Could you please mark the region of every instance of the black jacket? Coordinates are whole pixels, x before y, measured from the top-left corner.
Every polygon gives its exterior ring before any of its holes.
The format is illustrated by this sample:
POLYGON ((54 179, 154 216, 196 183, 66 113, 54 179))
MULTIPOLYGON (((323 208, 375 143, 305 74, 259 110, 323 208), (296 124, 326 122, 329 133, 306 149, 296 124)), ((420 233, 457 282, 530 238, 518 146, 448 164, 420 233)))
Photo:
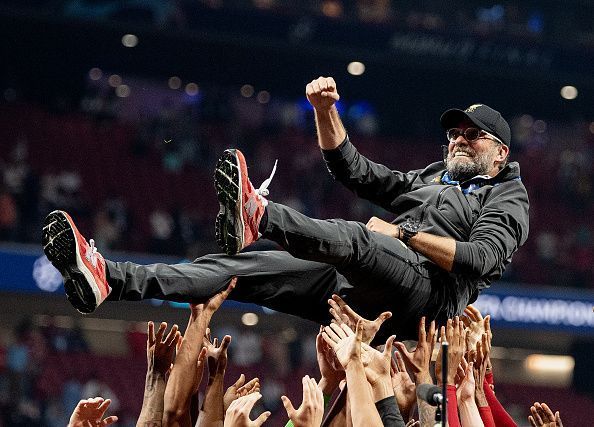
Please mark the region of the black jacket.
MULTIPOLYGON (((516 250, 526 241, 528 234, 528 216, 529 204, 527 192, 521 180, 519 164, 511 161, 496 177, 476 177, 458 185, 444 183, 442 179, 446 171, 444 161, 429 164, 426 168, 405 173, 391 170, 385 166, 371 161, 359 153, 347 138, 336 150, 322 151, 328 168, 333 177, 360 196, 396 215, 394 223, 401 224, 409 218, 420 223, 420 231, 456 239, 456 248, 452 276, 458 284, 458 290, 466 289, 471 293, 470 300, 475 300, 479 290, 487 287, 501 276, 516 250)), ((425 262, 432 262, 424 257, 420 257, 425 262)))

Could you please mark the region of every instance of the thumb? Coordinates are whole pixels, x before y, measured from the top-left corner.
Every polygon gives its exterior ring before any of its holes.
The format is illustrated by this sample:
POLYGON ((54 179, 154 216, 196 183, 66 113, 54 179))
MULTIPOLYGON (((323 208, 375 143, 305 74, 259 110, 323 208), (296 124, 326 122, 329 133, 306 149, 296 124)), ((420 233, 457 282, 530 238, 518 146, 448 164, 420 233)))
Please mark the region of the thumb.
POLYGON ((375 320, 376 324, 378 321, 380 325, 388 319, 392 317, 392 313, 388 311, 380 314, 375 320))
POLYGON ((290 419, 293 415, 295 411, 295 409, 292 404, 292 403, 288 397, 283 395, 281 398, 283 405, 290 419))
POLYGON ((395 344, 394 345, 398 351, 405 360, 408 360, 409 358, 409 353, 404 343, 397 341, 393 343, 395 344))
POLYGON ((242 373, 239 378, 233 385, 236 389, 240 388, 245 382, 245 375, 242 373))
POLYGON ((105 426, 110 425, 118 421, 118 417, 116 416, 110 416, 106 418, 101 422, 102 427, 103 426, 105 426))
POLYGON ((385 344, 384 352, 384 356, 390 357, 391 359, 393 344, 396 337, 395 335, 391 335, 387 340, 385 344))
POLYGON ((260 426, 270 417, 271 413, 270 411, 267 411, 263 413, 253 422, 255 426, 260 426))

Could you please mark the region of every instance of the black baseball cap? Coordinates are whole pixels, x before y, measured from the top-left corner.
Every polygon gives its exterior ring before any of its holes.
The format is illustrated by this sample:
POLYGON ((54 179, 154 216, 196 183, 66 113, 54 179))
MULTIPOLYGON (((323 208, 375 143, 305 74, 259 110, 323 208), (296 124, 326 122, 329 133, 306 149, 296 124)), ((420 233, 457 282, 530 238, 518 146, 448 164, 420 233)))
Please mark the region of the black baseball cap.
POLYGON ((499 112, 483 104, 474 104, 464 110, 456 109, 449 109, 442 114, 440 120, 442 127, 447 130, 459 126, 462 121, 469 120, 479 128, 499 138, 503 143, 509 147, 511 142, 511 131, 509 125, 499 112))

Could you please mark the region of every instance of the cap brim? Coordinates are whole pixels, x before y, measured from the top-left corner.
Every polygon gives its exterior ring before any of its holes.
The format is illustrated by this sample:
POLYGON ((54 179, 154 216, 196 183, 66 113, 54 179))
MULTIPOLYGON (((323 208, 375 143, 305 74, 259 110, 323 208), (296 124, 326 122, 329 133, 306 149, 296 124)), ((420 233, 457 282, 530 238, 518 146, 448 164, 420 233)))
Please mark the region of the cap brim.
POLYGON ((478 127, 483 130, 490 132, 489 128, 485 124, 479 120, 468 115, 465 111, 457 109, 449 109, 443 113, 440 119, 441 126, 446 130, 457 127, 464 121, 468 120, 475 124, 478 127))

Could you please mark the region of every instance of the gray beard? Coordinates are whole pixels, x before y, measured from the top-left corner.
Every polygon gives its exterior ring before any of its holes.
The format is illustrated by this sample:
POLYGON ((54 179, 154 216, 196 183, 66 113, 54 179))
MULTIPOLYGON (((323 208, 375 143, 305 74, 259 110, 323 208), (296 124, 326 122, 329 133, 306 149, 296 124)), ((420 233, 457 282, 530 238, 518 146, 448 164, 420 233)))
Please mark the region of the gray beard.
POLYGON ((489 173, 491 161, 490 162, 491 153, 484 153, 483 155, 479 155, 472 158, 472 162, 452 162, 453 157, 449 156, 445 159, 446 168, 448 172, 450 179, 461 182, 468 180, 478 175, 485 175, 489 173))

